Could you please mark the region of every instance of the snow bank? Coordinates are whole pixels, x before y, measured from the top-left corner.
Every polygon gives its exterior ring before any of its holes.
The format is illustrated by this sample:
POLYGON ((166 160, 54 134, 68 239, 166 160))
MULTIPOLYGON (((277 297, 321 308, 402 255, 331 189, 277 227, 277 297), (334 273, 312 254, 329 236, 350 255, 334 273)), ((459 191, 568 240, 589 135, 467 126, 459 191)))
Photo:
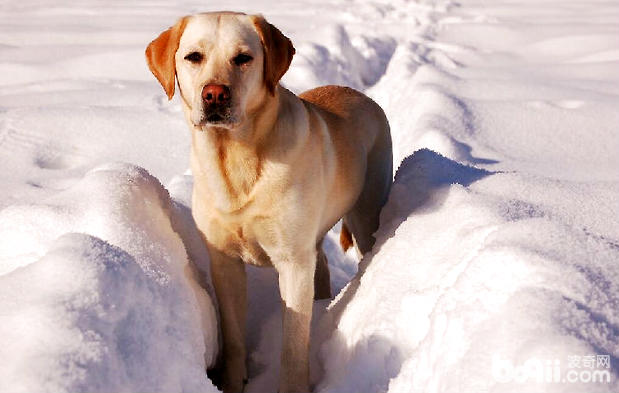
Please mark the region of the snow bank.
POLYGON ((617 115, 617 96, 608 94, 608 87, 596 81, 600 76, 617 82, 616 64, 606 59, 611 33, 573 20, 606 20, 599 8, 577 18, 570 9, 544 8, 506 2, 463 3, 461 10, 452 4, 443 11, 435 10, 427 16, 444 29, 400 40, 382 79, 368 91, 385 108, 392 127, 397 173, 390 198, 383 211, 375 249, 361 260, 358 274, 329 307, 322 323, 335 331, 320 347, 325 372, 316 389, 321 392, 613 392, 619 390, 619 237, 619 205, 617 115), (551 36, 570 33, 579 28, 575 41, 560 48, 567 41, 551 36), (603 54, 586 58, 598 64, 573 64, 574 59, 599 51, 603 54), (595 41, 579 38, 582 30, 595 41), (554 15, 552 25, 544 15, 554 15), (530 27, 519 25, 525 19, 530 27))
POLYGON ((532 359, 542 361, 542 378, 548 378, 547 361, 559 361, 563 368, 560 375, 565 378, 568 356, 606 355, 616 364, 619 345, 615 328, 619 303, 619 267, 616 263, 619 252, 616 244, 568 225, 538 204, 551 187, 557 194, 566 190, 544 182, 528 190, 523 199, 496 196, 496 189, 509 196, 526 182, 517 175, 493 173, 459 164, 428 150, 420 150, 407 159, 398 170, 394 190, 383 216, 377 249, 361 261, 360 272, 329 309, 326 319, 337 327, 334 334, 321 348, 327 374, 319 390, 326 392, 391 391, 445 392, 464 391, 570 391, 608 392, 617 388, 617 370, 609 369, 611 383, 571 383, 568 390, 560 383, 540 383, 533 377, 525 382, 513 380, 514 370, 532 359), (402 195, 414 196, 403 204, 402 195))
POLYGON ((205 376, 205 368, 212 364, 217 354, 217 323, 212 301, 197 285, 188 263, 186 248, 192 250, 191 237, 186 245, 179 235, 191 233, 192 221, 182 214, 182 204, 172 201, 159 182, 140 167, 122 164, 114 164, 93 169, 76 185, 36 205, 14 205, 0 212, 0 306, 3 322, 0 326, 0 357, 8 359, 0 369, 0 391, 25 391, 217 391, 205 376))
POLYGON ((295 46, 296 52, 290 71, 286 73, 282 80, 283 84, 298 93, 323 85, 332 84, 347 86, 362 90, 376 83, 384 73, 389 60, 397 44, 392 37, 357 35, 352 41, 345 27, 338 24, 323 29, 321 40, 306 43, 302 41, 295 46))

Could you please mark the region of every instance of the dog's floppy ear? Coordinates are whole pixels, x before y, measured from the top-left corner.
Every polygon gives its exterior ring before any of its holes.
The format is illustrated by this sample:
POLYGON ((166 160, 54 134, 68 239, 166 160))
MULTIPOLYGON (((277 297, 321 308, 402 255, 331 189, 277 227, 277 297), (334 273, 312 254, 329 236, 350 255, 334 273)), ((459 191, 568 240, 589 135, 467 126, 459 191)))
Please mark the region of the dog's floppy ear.
POLYGON ((149 44, 145 52, 148 65, 151 71, 163 87, 169 99, 172 99, 175 89, 175 78, 176 74, 175 63, 175 54, 178 49, 180 38, 184 30, 187 23, 187 17, 182 17, 175 25, 161 33, 158 37, 149 44))
POLYGON ((295 50, 290 40, 278 29, 267 21, 260 15, 253 15, 252 19, 260 38, 264 52, 264 62, 263 69, 264 81, 269 92, 273 95, 278 82, 290 66, 295 50))

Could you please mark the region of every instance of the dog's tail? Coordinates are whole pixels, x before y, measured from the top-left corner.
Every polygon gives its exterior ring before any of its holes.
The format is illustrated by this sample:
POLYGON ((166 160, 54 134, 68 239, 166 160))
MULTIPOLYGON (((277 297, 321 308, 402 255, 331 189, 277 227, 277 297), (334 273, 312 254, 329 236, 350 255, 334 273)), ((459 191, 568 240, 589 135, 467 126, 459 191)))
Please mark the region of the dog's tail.
POLYGON ((341 227, 340 237, 339 241, 341 246, 345 253, 353 244, 353 240, 352 235, 345 223, 342 223, 342 229, 341 227))

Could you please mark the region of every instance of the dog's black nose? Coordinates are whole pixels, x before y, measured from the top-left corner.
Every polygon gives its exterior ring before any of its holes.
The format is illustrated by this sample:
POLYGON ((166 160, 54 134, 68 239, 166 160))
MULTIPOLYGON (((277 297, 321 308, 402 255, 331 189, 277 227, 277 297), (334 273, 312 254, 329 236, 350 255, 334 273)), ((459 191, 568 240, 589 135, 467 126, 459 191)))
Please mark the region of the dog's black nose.
POLYGON ((202 93, 202 98, 206 104, 227 104, 230 100, 230 90, 227 86, 219 84, 208 84, 203 87, 202 93))

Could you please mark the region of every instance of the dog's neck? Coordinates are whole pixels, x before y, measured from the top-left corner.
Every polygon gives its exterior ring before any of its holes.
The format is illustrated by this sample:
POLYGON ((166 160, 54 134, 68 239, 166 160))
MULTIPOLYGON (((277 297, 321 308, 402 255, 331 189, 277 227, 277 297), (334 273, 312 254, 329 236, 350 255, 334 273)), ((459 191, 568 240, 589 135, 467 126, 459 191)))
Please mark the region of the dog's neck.
POLYGON ((273 96, 268 97, 260 107, 239 126, 244 128, 230 130, 217 127, 212 127, 204 130, 197 128, 192 128, 192 146, 191 163, 193 174, 196 179, 194 185, 199 185, 205 189, 194 190, 194 197, 209 198, 206 202, 219 211, 229 213, 239 210, 252 200, 253 196, 252 192, 259 181, 262 173, 266 141, 274 127, 279 114, 279 91, 273 96))

